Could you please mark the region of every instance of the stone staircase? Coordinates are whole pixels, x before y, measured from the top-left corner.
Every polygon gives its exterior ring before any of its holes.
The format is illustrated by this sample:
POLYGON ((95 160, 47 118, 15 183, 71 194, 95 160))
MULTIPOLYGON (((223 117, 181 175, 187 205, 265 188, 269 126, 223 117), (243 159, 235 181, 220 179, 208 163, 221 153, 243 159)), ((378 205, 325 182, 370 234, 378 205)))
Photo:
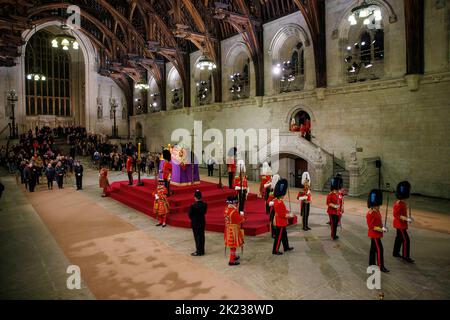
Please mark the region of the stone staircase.
MULTIPOLYGON (((340 164, 335 160, 333 164, 333 168, 334 176, 339 173, 341 174, 343 181, 343 187, 348 190, 350 186, 350 176, 349 171, 345 170, 345 169, 342 164, 340 164)), ((324 185, 324 191, 329 191, 330 189, 332 175, 326 182, 324 185)))

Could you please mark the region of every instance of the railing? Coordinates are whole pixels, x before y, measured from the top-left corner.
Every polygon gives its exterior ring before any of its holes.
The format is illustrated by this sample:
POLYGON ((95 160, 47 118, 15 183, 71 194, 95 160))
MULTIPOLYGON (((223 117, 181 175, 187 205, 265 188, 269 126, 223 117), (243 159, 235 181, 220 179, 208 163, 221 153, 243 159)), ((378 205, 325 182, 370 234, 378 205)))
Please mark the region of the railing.
POLYGON ((1 136, 9 126, 11 124, 7 124, 0 132, 0 138, 1 136))

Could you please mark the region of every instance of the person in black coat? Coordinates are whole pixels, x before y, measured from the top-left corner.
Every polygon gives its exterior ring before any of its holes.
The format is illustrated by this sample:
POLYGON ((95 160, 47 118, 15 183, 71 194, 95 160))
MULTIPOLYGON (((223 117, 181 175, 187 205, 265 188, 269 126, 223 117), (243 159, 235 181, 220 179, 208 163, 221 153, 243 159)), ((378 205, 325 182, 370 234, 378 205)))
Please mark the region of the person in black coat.
POLYGON ((59 189, 63 189, 63 180, 65 171, 63 166, 62 165, 61 161, 59 161, 56 166, 55 169, 56 176, 56 180, 59 189))
POLYGON ((34 192, 37 181, 37 176, 38 174, 37 169, 32 162, 28 165, 29 170, 27 173, 26 177, 28 181, 28 185, 29 189, 30 192, 34 192))
POLYGON ((55 178, 55 170, 50 163, 49 163, 46 169, 45 168, 45 173, 47 180, 48 189, 51 190, 53 187, 53 182, 55 178))
POLYGON ((207 204, 202 201, 202 195, 200 191, 196 190, 194 194, 195 203, 190 206, 189 213, 189 218, 190 218, 196 246, 196 251, 191 254, 193 256, 203 256, 205 253, 205 216, 207 212, 207 204))
POLYGON ((31 177, 31 171, 30 164, 25 164, 23 171, 23 178, 26 190, 29 190, 29 185, 31 177))
POLYGON ((83 171, 83 167, 79 161, 76 161, 75 163, 74 170, 74 174, 75 172, 77 190, 82 190, 82 183, 83 171))

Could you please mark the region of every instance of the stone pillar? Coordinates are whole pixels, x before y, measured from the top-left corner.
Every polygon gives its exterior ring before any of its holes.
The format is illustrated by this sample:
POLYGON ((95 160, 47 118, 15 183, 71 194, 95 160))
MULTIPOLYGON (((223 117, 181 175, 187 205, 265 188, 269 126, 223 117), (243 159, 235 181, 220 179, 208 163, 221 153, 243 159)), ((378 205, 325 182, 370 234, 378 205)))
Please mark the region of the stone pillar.
POLYGON ((351 196, 359 196, 360 194, 360 190, 359 186, 360 182, 360 177, 359 173, 360 169, 358 164, 357 161, 352 161, 348 167, 349 171, 349 190, 348 194, 351 196))

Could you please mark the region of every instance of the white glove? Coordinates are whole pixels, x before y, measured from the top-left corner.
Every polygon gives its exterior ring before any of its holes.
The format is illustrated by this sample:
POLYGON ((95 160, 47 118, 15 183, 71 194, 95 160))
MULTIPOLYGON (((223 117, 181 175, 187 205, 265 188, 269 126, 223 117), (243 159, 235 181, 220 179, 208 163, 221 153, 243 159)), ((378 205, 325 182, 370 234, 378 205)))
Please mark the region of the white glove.
POLYGON ((414 221, 412 217, 408 217, 407 220, 408 223, 412 223, 414 221))
POLYGON ((269 203, 269 207, 275 206, 274 205, 274 201, 270 201, 269 203))
POLYGON ((241 190, 241 189, 238 185, 237 187, 236 185, 235 190, 241 190))
POLYGON ((243 216, 244 216, 244 211, 240 211, 240 215, 243 216))
POLYGON ((338 209, 339 207, 340 206, 336 204, 331 206, 334 207, 332 208, 338 209))
POLYGON ((303 196, 298 198, 300 201, 304 201, 307 200, 308 197, 307 196, 303 196))
POLYGON ((158 200, 159 198, 159 196, 157 195, 155 195, 155 199, 158 200))
POLYGON ((383 234, 384 233, 388 232, 388 229, 387 228, 383 226, 382 229, 383 234))

